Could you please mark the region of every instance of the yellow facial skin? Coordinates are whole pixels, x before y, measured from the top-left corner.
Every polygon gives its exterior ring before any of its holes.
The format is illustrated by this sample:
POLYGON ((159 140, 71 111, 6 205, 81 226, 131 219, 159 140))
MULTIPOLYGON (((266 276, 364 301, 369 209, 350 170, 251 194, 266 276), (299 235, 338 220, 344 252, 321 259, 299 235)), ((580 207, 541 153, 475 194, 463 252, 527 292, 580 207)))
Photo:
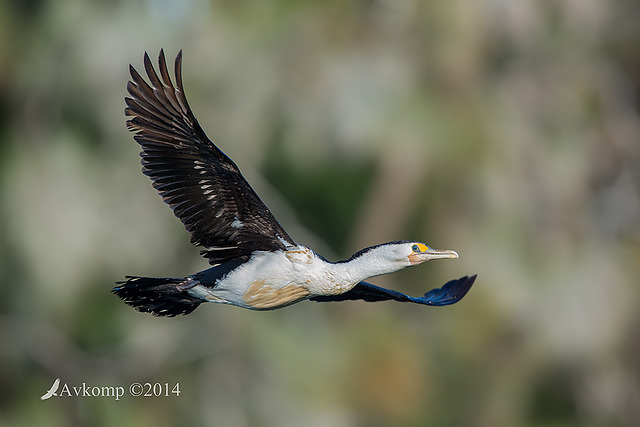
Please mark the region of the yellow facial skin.
POLYGON ((430 249, 428 246, 422 243, 415 243, 412 248, 414 252, 418 253, 421 252, 425 252, 430 249))

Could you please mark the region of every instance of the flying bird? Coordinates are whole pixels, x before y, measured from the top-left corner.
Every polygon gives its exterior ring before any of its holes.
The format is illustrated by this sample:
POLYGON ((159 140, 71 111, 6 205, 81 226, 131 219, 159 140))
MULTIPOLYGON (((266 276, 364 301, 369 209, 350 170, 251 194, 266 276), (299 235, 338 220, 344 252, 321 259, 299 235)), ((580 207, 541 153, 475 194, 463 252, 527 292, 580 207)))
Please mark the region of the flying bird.
POLYGON ((191 235, 191 243, 202 248, 201 253, 212 267, 186 277, 166 278, 128 276, 111 291, 138 311, 169 317, 190 313, 204 302, 222 303, 255 310, 273 310, 305 300, 321 302, 352 300, 377 301, 392 300, 436 306, 450 305, 460 300, 474 283, 476 275, 458 278, 419 297, 413 297, 368 283, 363 280, 436 259, 459 258, 455 251, 434 249, 419 241, 396 241, 365 248, 344 261, 330 262, 309 248, 294 241, 282 227, 242 175, 237 165, 206 136, 189 106, 183 90, 182 73, 182 50, 175 59, 175 86, 170 76, 162 49, 158 59, 158 74, 146 52, 143 59, 148 82, 130 65, 131 80, 127 83, 126 112, 128 129, 135 133, 134 139, 141 147, 142 172, 151 179, 153 186, 191 235))
POLYGON ((45 394, 41 396, 40 400, 46 400, 52 397, 53 396, 57 396, 57 391, 59 387, 60 382, 60 378, 56 378, 53 383, 51 387, 45 394))

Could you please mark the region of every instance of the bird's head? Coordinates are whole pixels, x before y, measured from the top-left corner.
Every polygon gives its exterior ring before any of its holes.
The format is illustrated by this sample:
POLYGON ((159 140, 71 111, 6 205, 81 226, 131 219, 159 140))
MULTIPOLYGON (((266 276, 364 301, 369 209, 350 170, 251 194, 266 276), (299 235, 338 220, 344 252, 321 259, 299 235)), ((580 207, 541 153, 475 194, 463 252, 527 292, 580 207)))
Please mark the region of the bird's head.
POLYGON ((368 264, 376 264, 391 271, 393 271, 407 267, 417 265, 430 260, 438 259, 459 258, 458 254, 452 250, 442 250, 434 249, 421 242, 409 241, 396 241, 374 246, 364 249, 351 258, 360 258, 367 261, 368 264))

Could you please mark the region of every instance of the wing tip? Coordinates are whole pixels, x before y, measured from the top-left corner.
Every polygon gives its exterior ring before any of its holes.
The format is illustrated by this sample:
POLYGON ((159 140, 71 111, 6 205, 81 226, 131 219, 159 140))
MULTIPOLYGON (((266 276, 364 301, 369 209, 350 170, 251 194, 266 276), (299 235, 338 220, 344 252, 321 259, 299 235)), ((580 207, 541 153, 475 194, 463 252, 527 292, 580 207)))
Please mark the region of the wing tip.
POLYGON ((421 298, 426 304, 434 306, 443 306, 455 304, 463 298, 468 292, 476 280, 477 274, 470 276, 463 276, 457 279, 453 279, 446 283, 440 288, 434 289, 428 292, 421 298))
POLYGON ((461 300, 468 292, 471 288, 477 278, 477 274, 470 276, 464 276, 460 278, 446 284, 444 285, 446 286, 450 284, 450 289, 447 290, 447 293, 451 292, 451 296, 449 300, 443 305, 448 305, 453 304, 461 300))

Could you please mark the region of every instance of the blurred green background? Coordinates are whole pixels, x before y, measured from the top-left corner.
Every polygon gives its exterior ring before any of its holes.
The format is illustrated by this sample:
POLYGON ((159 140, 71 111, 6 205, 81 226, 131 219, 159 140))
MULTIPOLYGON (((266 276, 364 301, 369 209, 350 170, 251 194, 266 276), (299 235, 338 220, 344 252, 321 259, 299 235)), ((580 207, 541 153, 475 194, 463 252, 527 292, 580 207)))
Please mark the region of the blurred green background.
POLYGON ((0 9, 0 426, 520 426, 640 426, 640 5, 632 0, 540 1, 243 1, 3 0, 0 9), (476 285, 460 304, 440 309, 394 303, 301 303, 272 313, 207 304, 185 318, 163 319, 135 312, 108 292, 126 274, 181 276, 209 267, 140 170, 137 145, 125 128, 123 110, 129 62, 140 69, 144 50, 154 58, 162 47, 170 58, 183 48, 185 89, 193 110, 210 137, 231 157, 294 238, 335 261, 366 246, 396 239, 412 239, 461 253, 460 260, 434 262, 372 281, 416 296, 461 275, 479 273, 476 285), (39 400, 57 377, 70 386, 127 386, 133 382, 180 384, 180 397, 69 397, 39 400))

